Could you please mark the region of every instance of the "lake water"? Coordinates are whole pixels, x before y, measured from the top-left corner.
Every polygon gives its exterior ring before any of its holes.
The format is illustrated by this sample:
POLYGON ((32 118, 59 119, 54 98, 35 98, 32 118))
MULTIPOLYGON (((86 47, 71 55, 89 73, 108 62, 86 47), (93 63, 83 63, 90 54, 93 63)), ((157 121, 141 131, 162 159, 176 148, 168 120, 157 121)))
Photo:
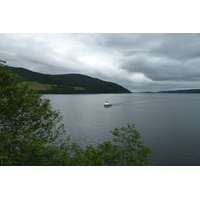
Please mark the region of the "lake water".
POLYGON ((105 141, 112 140, 113 137, 110 131, 128 124, 135 124, 136 130, 141 133, 141 138, 145 143, 145 145, 151 147, 154 153, 149 155, 149 159, 161 166, 200 166, 200 94, 162 94, 140 93, 134 93, 132 94, 108 94, 86 95, 44 95, 44 97, 50 99, 53 109, 60 110, 63 117, 63 121, 66 127, 67 132, 70 136, 72 141, 78 143, 81 147, 92 144, 94 146, 105 141), (104 108, 103 104, 106 100, 113 104, 113 106, 108 108, 104 108))

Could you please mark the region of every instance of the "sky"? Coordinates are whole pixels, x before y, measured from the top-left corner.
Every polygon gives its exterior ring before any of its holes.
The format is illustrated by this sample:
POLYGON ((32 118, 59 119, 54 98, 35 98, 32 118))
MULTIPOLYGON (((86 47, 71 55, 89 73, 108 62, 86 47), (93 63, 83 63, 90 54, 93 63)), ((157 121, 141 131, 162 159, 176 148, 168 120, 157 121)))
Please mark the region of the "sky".
POLYGON ((0 33, 0 59, 7 61, 7 64, 14 67, 22 67, 32 71, 47 74, 63 74, 74 73, 83 74, 119 84, 133 92, 144 92, 148 91, 153 92, 165 90, 174 90, 181 89, 200 88, 200 34, 196 33, 117 33, 45 33, 24 34, 18 33, 0 33))

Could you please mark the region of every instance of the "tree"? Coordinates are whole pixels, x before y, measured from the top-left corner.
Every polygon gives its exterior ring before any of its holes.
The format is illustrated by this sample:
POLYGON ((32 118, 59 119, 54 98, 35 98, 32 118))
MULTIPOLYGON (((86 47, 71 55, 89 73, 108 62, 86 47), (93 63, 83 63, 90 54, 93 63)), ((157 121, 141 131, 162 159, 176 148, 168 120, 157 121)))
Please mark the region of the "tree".
POLYGON ((156 165, 156 163, 149 162, 148 158, 148 154, 152 153, 151 148, 144 145, 144 143, 140 139, 140 133, 135 130, 135 124, 129 125, 128 123, 127 127, 117 128, 110 132, 114 135, 113 142, 107 141, 103 143, 98 145, 96 148, 91 145, 88 146, 84 149, 76 148, 75 155, 70 161, 70 165, 99 166, 139 166, 156 165))
POLYGON ((118 144, 119 157, 120 160, 119 161, 120 165, 135 165, 137 166, 142 165, 140 166, 149 165, 155 165, 155 163, 150 163, 148 160, 148 154, 152 153, 152 149, 149 147, 145 146, 143 141, 140 140, 141 136, 139 132, 135 129, 135 125, 134 124, 130 125, 128 123, 127 127, 117 128, 116 127, 114 131, 111 131, 115 137, 113 140, 114 142, 118 144))
POLYGON ((62 118, 59 112, 52 110, 49 100, 42 98, 41 95, 35 94, 34 91, 30 90, 27 84, 21 80, 19 76, 13 74, 9 69, 5 61, 0 60, 0 154, 0 158, 1 164, 6 165, 14 164, 15 165, 28 165, 41 164, 46 162, 46 158, 48 146, 52 145, 56 148, 60 148, 60 146, 64 141, 61 142, 60 136, 65 135, 65 131, 64 126, 61 122, 62 118))

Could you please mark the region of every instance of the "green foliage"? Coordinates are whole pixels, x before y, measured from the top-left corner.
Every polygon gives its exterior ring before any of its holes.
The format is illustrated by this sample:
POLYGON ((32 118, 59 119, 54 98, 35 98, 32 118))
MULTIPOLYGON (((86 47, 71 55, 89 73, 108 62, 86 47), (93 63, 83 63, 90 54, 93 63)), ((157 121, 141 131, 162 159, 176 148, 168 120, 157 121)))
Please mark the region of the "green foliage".
POLYGON ((103 142, 105 143, 100 144, 95 148, 91 145, 86 147, 86 149, 78 149, 75 155, 71 160, 72 162, 69 164, 83 166, 138 166, 157 165, 148 161, 148 154, 152 153, 151 148, 144 145, 144 144, 140 139, 140 134, 135 128, 134 124, 131 125, 127 125, 127 127, 117 128, 113 131, 110 132, 115 136, 112 143, 109 141, 103 142))
POLYGON ((4 165, 6 160, 10 163, 15 164, 27 164, 32 165, 33 158, 34 160, 35 158, 38 162, 43 159, 39 156, 42 150, 46 150, 48 144, 55 145, 53 146, 60 144, 60 136, 63 136, 65 133, 64 126, 61 122, 61 117, 59 112, 52 110, 49 100, 45 99, 42 99, 40 95, 34 94, 33 90, 30 90, 27 84, 23 82, 19 76, 13 74, 5 64, 5 61, 0 60, 0 138, 1 152, 0 156, 4 161, 4 165), (24 155, 27 159, 30 153, 31 162, 25 162, 24 155))
POLYGON ((91 144, 84 149, 80 148, 77 144, 72 142, 69 137, 65 140, 60 138, 66 138, 64 126, 59 112, 52 110, 49 100, 43 98, 39 95, 34 93, 25 82, 23 82, 19 76, 13 74, 9 69, 5 61, 0 60, 0 165, 9 166, 13 165, 24 166, 107 166, 114 166, 143 165, 153 165, 148 161, 147 154, 152 153, 151 148, 145 146, 143 142, 140 139, 140 133, 136 131, 134 125, 128 125, 127 127, 117 128, 111 132, 114 136, 113 142, 107 141, 94 148, 91 144))
POLYGON ((123 127, 119 129, 117 128, 113 131, 112 132, 115 137, 114 140, 114 142, 119 144, 118 148, 120 152, 120 159, 121 165, 148 165, 150 164, 147 158, 148 153, 152 153, 152 151, 150 147, 146 147, 142 141, 140 139, 140 133, 136 130, 135 129, 135 124, 129 125, 129 123, 127 127, 123 127))

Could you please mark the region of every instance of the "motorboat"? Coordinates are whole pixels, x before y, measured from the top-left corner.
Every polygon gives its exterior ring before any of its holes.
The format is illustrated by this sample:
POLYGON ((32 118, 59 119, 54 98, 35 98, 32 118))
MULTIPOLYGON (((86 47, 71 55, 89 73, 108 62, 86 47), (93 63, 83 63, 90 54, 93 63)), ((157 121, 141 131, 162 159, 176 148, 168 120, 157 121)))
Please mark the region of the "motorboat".
POLYGON ((112 104, 106 101, 104 104, 104 107, 108 107, 112 106, 112 104))

